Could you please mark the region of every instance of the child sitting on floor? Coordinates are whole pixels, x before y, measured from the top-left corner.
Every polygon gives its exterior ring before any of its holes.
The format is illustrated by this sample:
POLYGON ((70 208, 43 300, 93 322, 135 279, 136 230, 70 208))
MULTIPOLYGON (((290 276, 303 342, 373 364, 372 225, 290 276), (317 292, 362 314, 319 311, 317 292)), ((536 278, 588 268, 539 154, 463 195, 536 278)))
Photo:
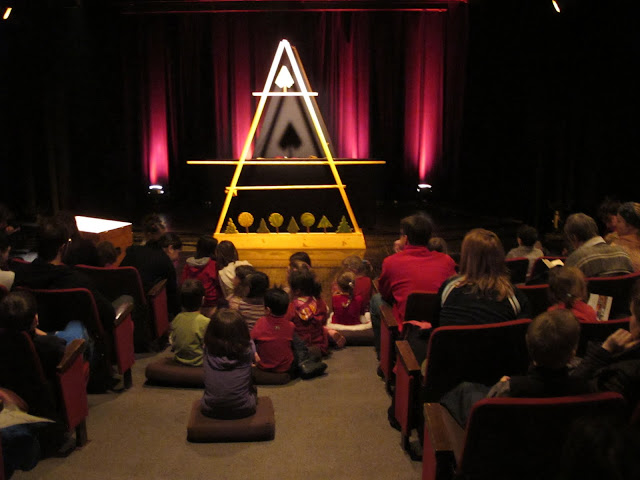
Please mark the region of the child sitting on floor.
POLYGON ((531 364, 526 375, 504 376, 492 387, 476 383, 464 382, 443 396, 441 402, 461 425, 466 425, 473 404, 482 398, 497 397, 520 397, 543 398, 583 394, 589 391, 587 381, 569 376, 569 366, 576 354, 580 333, 580 324, 569 310, 556 310, 543 313, 534 319, 527 329, 526 342, 531 364))
POLYGON ((580 322, 594 322, 598 321, 597 315, 594 309, 584 301, 588 298, 587 287, 585 277, 581 270, 575 267, 565 267, 555 267, 549 271, 549 286, 550 298, 552 305, 548 310, 549 311, 564 309, 570 310, 580 322))
POLYGON ((332 305, 333 311, 327 323, 327 328, 338 330, 365 330, 371 328, 371 320, 368 312, 364 313, 363 296, 354 292, 357 284, 357 279, 354 273, 350 271, 346 271, 338 276, 336 283, 337 289, 332 296, 332 305))
POLYGON ((220 298, 222 298, 222 291, 218 277, 217 266, 215 260, 215 251, 218 244, 217 240, 209 236, 202 236, 197 241, 195 257, 188 257, 182 273, 181 283, 190 278, 194 278, 201 281, 205 291, 205 299, 201 311, 205 316, 210 317, 214 312, 220 298))
POLYGON ((293 376, 300 375, 304 380, 320 375, 326 370, 327 366, 324 362, 316 361, 310 358, 309 351, 304 343, 295 332, 295 327, 286 314, 289 306, 289 296, 282 288, 270 288, 265 294, 264 301, 266 314, 258 320, 250 335, 255 343, 260 360, 256 366, 261 370, 281 373, 288 372, 293 376))
POLYGON ((254 271, 246 276, 246 285, 248 289, 247 293, 243 297, 236 301, 230 303, 230 308, 238 311, 247 324, 250 331, 253 329, 258 319, 264 315, 264 296, 269 286, 269 278, 264 272, 254 271))
POLYGON ((315 357, 319 355, 329 355, 329 337, 336 347, 341 348, 345 346, 347 340, 336 330, 328 330, 325 326, 328 315, 327 305, 321 297, 321 286, 316 280, 312 270, 303 268, 299 270, 292 270, 289 275, 289 282, 292 300, 289 306, 288 314, 291 318, 296 328, 296 332, 315 357))
POLYGON ((172 321, 170 339, 175 361, 189 366, 202 366, 204 354, 203 346, 206 330, 210 319, 199 312, 205 296, 205 288, 198 279, 188 279, 181 285, 180 296, 182 311, 172 321))
POLYGON ((201 402, 203 415, 220 419, 231 419, 244 418, 255 414, 257 402, 257 391, 252 381, 251 372, 252 363, 260 361, 256 352, 254 343, 251 339, 247 325, 238 312, 227 309, 218 309, 212 318, 206 331, 205 340, 204 380, 205 388, 203 397, 201 402))
MULTIPOLYGON (((356 255, 351 256, 347 257, 342 261, 343 272, 346 271, 351 272, 355 275, 354 295, 362 297, 362 302, 361 315, 364 315, 369 309, 370 300, 374 292, 374 288, 372 280, 373 270, 372 264, 356 255)), ((334 288, 337 287, 337 281, 334 285, 334 288)), ((335 294, 335 289, 331 292, 335 294)))

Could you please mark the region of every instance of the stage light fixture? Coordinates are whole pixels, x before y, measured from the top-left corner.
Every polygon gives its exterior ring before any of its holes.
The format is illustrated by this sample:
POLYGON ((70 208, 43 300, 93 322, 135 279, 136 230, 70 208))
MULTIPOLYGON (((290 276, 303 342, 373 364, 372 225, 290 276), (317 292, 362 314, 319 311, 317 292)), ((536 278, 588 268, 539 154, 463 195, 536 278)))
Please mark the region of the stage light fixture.
POLYGON ((12 11, 12 7, 7 7, 5 11, 3 16, 3 20, 7 20, 9 17, 12 11))
POLYGON ((165 193, 163 189, 162 185, 150 185, 149 188, 149 194, 161 195, 165 193))
POLYGON ((552 4, 554 8, 557 13, 561 13, 560 0, 552 0, 552 4))
POLYGON ((418 183, 417 190, 418 192, 422 192, 427 190, 431 190, 432 186, 429 184, 424 183, 420 183, 419 185, 418 183))

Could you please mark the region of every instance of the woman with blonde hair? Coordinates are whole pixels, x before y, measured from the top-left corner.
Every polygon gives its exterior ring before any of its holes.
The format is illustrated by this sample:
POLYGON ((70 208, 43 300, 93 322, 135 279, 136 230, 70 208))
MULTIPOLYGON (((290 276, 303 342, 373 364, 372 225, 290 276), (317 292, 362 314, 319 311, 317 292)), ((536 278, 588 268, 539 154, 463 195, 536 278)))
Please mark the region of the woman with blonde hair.
POLYGON ((462 242, 459 274, 444 282, 439 291, 439 299, 440 311, 434 326, 488 324, 530 317, 528 298, 511 284, 505 263, 505 254, 501 241, 494 232, 479 228, 468 231, 462 242))

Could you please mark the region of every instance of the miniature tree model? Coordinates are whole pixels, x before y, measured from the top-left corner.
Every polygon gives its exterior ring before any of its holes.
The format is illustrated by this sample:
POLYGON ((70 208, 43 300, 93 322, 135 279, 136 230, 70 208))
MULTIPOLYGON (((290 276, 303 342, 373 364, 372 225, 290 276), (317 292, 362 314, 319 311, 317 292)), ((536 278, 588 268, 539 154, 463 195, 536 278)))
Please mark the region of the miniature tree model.
POLYGON ((342 217, 336 231, 336 233, 352 233, 353 231, 349 224, 348 223, 345 216, 342 216, 342 217))
POLYGON ((254 219, 253 215, 248 212, 242 212, 238 217, 238 221, 241 226, 245 228, 247 234, 248 232, 249 234, 249 227, 254 224, 254 219))
POLYGON ((278 213, 272 213, 268 218, 269 223, 275 228, 276 228, 276 233, 279 233, 279 227, 283 225, 284 219, 282 215, 278 213))
POLYGON ((227 226, 225 232, 225 233, 230 234, 235 234, 239 233, 232 219, 230 218, 229 217, 227 226))
POLYGON ((258 229, 257 228, 257 233, 271 233, 266 224, 265 220, 262 218, 261 218, 258 229))
POLYGON ((307 233, 311 232, 310 231, 310 227, 315 223, 315 219, 314 215, 308 212, 306 212, 301 215, 300 220, 302 225, 307 228, 307 233))
POLYGON ((323 215, 318 224, 317 227, 323 229, 324 233, 327 233, 327 228, 329 228, 333 227, 333 226, 326 216, 323 215))
POLYGON ((287 231, 292 234, 298 233, 300 229, 297 223, 293 217, 291 217, 290 221, 287 228, 287 231))

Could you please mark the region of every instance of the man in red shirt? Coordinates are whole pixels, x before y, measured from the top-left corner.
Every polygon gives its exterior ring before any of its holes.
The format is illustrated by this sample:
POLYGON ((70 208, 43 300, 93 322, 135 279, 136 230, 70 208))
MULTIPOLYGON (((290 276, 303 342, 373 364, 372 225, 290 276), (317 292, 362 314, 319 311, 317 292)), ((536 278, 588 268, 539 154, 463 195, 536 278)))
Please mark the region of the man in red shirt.
POLYGON ((381 274, 378 280, 379 295, 373 295, 371 302, 371 313, 375 339, 376 350, 379 351, 380 313, 380 305, 382 301, 392 305, 401 331, 407 298, 410 293, 418 291, 428 291, 437 292, 441 284, 451 276, 455 274, 455 263, 452 258, 445 254, 430 250, 426 247, 432 235, 433 225, 431 218, 422 212, 402 219, 401 224, 401 236, 398 242, 398 252, 384 259, 381 274))

